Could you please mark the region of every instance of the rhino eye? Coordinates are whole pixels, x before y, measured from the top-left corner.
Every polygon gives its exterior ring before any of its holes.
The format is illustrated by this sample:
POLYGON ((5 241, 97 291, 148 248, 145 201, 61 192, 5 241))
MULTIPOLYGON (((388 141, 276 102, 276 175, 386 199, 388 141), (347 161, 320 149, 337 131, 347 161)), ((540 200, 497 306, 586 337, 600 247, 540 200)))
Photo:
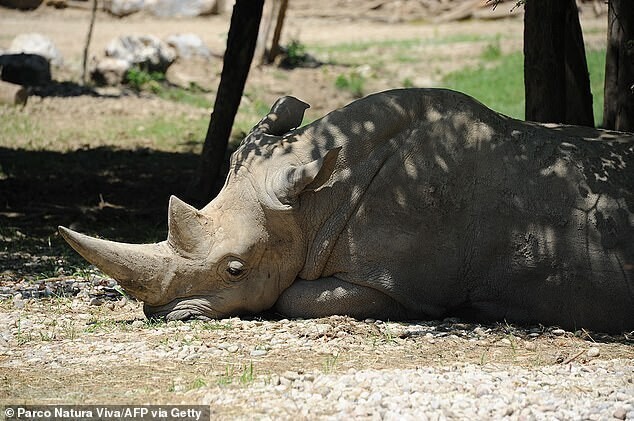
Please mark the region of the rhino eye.
POLYGON ((245 271, 244 265, 242 262, 238 261, 230 261, 226 270, 228 274, 232 276, 233 277, 238 277, 242 275, 245 271))

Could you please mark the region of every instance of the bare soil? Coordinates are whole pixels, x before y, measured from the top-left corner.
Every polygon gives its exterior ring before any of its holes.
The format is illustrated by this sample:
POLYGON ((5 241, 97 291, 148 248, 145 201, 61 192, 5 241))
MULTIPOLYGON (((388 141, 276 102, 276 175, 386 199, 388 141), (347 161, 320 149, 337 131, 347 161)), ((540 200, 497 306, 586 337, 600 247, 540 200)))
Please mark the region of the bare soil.
MULTIPOLYGON (((554 333, 552 328, 470 324, 454 320, 424 324, 377 323, 340 317, 309 321, 284 321, 271 314, 264 318, 188 324, 178 323, 154 325, 144 321, 140 305, 133 301, 89 304, 91 297, 15 300, 10 297, 19 285, 45 285, 64 279, 82 279, 88 266, 59 239, 55 227, 60 224, 121 241, 155 241, 165 236, 166 205, 170 194, 185 195, 197 168, 197 157, 210 109, 122 90, 103 90, 94 95, 66 95, 64 89, 44 97, 33 96, 23 109, 0 106, 4 130, 0 137, 0 284, 8 298, 0 303, 0 403, 206 403, 205 396, 247 387, 257 380, 275 386, 281 377, 314 373, 344 373, 350 370, 436 367, 466 364, 535 368, 559 364, 590 364, 594 360, 632 360, 634 353, 631 335, 605 336, 586 331, 554 333), (157 120, 178 128, 178 134, 154 126, 157 120), (599 354, 588 357, 589 348, 599 348, 599 354), (255 365, 255 375, 249 375, 249 364, 255 365)), ((234 136, 256 123, 268 105, 281 95, 294 95, 312 104, 308 119, 313 119, 354 99, 354 93, 336 88, 334 80, 353 71, 366 74, 365 93, 401 86, 406 79, 416 86, 436 86, 448 72, 479 62, 481 51, 497 38, 504 53, 521 49, 522 20, 515 18, 496 21, 468 21, 432 25, 421 22, 390 24, 389 19, 319 18, 319 9, 337 10, 337 1, 292 2, 283 42, 298 38, 324 65, 314 68, 282 69, 272 65, 252 68, 234 136), (430 39, 414 50, 415 56, 397 58, 399 44, 414 39, 430 39), (370 53, 377 62, 370 66, 363 62, 370 53)), ((174 33, 191 32, 200 36, 218 57, 209 62, 177 63, 172 71, 175 80, 194 81, 209 91, 206 97, 211 105, 218 78, 229 20, 229 16, 157 20, 142 14, 120 19, 99 13, 90 54, 100 56, 108 41, 119 35, 142 32, 164 37, 174 33)), ((53 70, 56 81, 79 81, 81 54, 89 17, 85 11, 43 8, 29 13, 2 10, 0 17, 0 49, 6 48, 15 34, 38 31, 52 38, 64 56, 65 67, 53 70)), ((605 43, 604 19, 583 20, 587 43, 605 43)), ((227 408, 219 413, 246 415, 237 408, 227 408)))

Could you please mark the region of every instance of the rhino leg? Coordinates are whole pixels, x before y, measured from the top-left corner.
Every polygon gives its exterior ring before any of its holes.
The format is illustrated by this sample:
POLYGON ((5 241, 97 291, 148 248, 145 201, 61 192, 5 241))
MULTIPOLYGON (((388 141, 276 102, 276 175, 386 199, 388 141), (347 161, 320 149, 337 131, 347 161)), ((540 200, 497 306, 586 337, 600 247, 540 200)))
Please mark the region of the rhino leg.
POLYGON ((334 277, 328 277, 310 281, 298 279, 282 293, 275 305, 276 311, 288 317, 295 318, 312 318, 325 317, 333 315, 347 315, 358 319, 371 318, 386 320, 400 320, 407 319, 407 312, 401 305, 391 298, 378 290, 349 283, 334 277))

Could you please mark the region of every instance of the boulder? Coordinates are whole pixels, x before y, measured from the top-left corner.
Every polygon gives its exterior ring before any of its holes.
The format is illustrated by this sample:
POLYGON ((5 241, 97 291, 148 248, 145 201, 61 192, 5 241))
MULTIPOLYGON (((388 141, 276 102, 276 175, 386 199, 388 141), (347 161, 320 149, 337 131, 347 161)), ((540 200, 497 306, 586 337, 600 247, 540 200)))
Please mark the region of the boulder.
POLYGON ((158 38, 150 35, 126 35, 113 40, 106 46, 106 56, 127 61, 132 66, 137 66, 147 71, 156 71, 165 73, 168 67, 173 63, 176 58, 176 53, 174 49, 158 38))
POLYGON ((119 17, 123 17, 140 11, 144 9, 145 4, 145 0, 105 0, 103 3, 103 9, 109 13, 115 16, 119 17))
POLYGON ((49 61, 41 55, 20 53, 21 54, 8 54, 0 55, 0 79, 16 84, 28 86, 32 86, 43 85, 51 82, 51 73, 49 61))
POLYGON ((168 70, 165 75, 168 82, 173 85, 179 86, 186 89, 198 88, 204 91, 210 91, 216 88, 218 83, 212 63, 208 60, 198 58, 194 58, 186 61, 177 60, 168 70))
POLYGON ((105 57, 97 61, 90 74, 92 80, 97 84, 103 86, 115 86, 122 83, 128 70, 130 69, 131 63, 122 59, 110 57, 105 57))
POLYGON ((16 36, 12 41, 8 50, 9 53, 23 53, 36 54, 44 57, 54 66, 59 67, 63 65, 63 57, 51 39, 39 33, 26 33, 16 36))
POLYGON ((148 5, 147 10, 156 16, 161 17, 192 17, 216 13, 216 0, 153 0, 148 5))
POLYGON ((202 40, 202 39, 195 34, 191 33, 184 33, 182 34, 177 34, 171 35, 164 41, 175 50, 178 58, 185 59, 190 59, 194 57, 198 57, 206 59, 211 59, 211 52, 202 40))

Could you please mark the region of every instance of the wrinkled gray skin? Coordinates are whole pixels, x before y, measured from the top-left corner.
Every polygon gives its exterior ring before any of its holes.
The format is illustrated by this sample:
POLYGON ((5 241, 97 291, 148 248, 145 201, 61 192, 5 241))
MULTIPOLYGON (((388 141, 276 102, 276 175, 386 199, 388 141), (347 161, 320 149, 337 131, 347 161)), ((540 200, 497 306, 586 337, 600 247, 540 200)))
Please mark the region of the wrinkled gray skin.
POLYGON ((437 318, 452 315, 482 320, 553 324, 572 329, 583 328, 612 332, 634 329, 633 135, 568 126, 546 126, 512 119, 492 111, 466 95, 442 89, 395 90, 368 96, 297 130, 307 105, 292 97, 281 98, 232 155, 229 177, 219 196, 199 211, 173 197, 169 205, 169 240, 153 245, 129 245, 93 239, 60 227, 61 234, 85 258, 119 281, 126 290, 145 302, 145 314, 171 319, 214 318, 264 311, 273 307, 287 317, 318 317, 341 313, 359 318, 402 319, 437 318))

